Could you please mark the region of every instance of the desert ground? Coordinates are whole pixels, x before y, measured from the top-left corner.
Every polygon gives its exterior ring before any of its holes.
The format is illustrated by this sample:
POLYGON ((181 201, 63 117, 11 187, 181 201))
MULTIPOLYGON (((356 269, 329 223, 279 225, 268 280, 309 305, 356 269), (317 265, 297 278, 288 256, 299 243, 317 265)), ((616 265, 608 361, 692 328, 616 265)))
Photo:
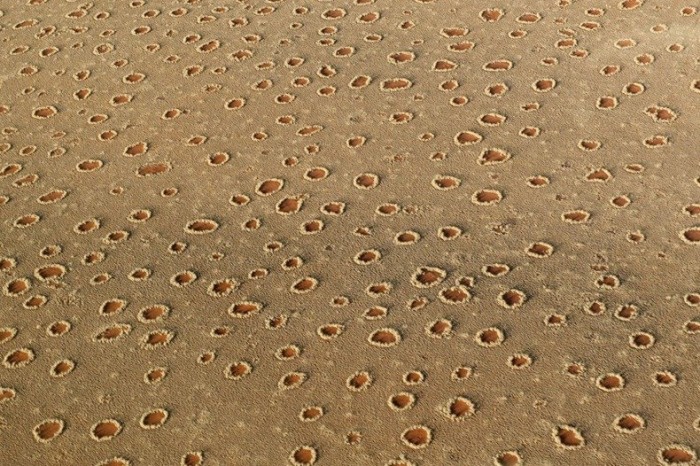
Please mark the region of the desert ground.
POLYGON ((696 0, 161 0, 7 0, 0 5, 0 465, 64 465, 89 466, 358 465, 401 466, 618 466, 697 464, 700 445, 700 16, 696 0))

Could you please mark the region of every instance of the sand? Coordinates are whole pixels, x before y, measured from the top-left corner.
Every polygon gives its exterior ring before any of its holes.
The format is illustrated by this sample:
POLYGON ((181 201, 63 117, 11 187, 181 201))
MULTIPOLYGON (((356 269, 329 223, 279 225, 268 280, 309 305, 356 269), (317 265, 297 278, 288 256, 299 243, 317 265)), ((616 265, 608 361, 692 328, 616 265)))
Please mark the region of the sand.
POLYGON ((0 61, 0 464, 5 465, 543 465, 695 464, 700 445, 697 350, 700 336, 700 56, 698 4, 690 0, 568 0, 492 1, 422 0, 290 1, 25 0, 1 4, 0 61))

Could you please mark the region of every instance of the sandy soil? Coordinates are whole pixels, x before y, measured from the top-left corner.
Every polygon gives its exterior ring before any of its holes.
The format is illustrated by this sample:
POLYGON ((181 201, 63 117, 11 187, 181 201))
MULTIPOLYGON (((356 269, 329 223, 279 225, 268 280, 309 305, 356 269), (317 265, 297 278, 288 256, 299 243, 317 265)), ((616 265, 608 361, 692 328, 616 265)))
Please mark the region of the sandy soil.
POLYGON ((695 464, 700 445, 698 340, 700 336, 700 20, 692 0, 564 0, 146 1, 19 0, 0 3, 0 463, 4 465, 519 465, 608 465, 695 464))

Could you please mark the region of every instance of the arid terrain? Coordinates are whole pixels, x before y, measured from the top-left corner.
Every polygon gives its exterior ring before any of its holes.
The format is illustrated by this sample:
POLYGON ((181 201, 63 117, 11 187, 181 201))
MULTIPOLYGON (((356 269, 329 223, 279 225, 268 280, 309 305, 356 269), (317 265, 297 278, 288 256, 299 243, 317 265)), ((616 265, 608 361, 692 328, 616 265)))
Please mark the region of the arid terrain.
POLYGON ((700 447, 700 18, 696 0, 161 0, 10 0, 0 3, 0 462, 6 466, 316 465, 439 466, 621 466, 697 464, 700 447))

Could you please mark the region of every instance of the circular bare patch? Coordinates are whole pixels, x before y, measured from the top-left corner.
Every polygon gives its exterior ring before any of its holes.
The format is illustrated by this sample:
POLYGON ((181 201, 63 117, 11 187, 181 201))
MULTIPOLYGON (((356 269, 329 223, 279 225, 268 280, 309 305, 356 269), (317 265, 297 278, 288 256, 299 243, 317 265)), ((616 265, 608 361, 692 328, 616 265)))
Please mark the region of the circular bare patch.
POLYGON ((465 396, 456 396, 443 405, 438 407, 438 411, 452 421, 460 422, 472 416, 476 413, 476 406, 474 402, 465 396))
POLYGON ((495 264, 490 264, 483 266, 481 270, 484 275, 491 277, 497 277, 505 275, 510 272, 511 269, 509 265, 500 263, 493 263, 495 264))
POLYGON ((384 348, 396 346, 400 343, 402 338, 400 333, 396 330, 392 328, 382 328, 374 331, 368 336, 368 341, 371 345, 384 348))
POLYGON ((679 236, 685 244, 700 245, 700 225, 695 226, 682 230, 679 234, 679 236))
POLYGON ((218 222, 210 219, 199 219, 188 222, 184 228, 185 233, 201 235, 213 232, 217 230, 219 226, 218 222))
POLYGON ((346 381, 346 386, 350 391, 357 392, 365 391, 371 386, 373 382, 373 378, 368 371, 358 371, 350 375, 346 381))
POLYGON ((163 329, 159 329, 148 333, 142 337, 140 344, 142 348, 147 349, 155 349, 164 347, 168 345, 175 338, 175 333, 169 330, 163 329))
POLYGON ((319 282, 316 278, 312 277, 304 277, 294 282, 290 287, 290 292, 297 294, 302 294, 310 292, 316 289, 319 284, 319 282))
POLYGON ((417 288, 427 288, 435 286, 443 282, 447 275, 446 271, 437 267, 423 266, 416 269, 411 277, 411 284, 417 288))
POLYGON ((662 387, 672 387, 678 384, 678 376, 672 372, 667 370, 658 371, 653 374, 653 382, 655 386, 662 387))
POLYGON ((569 450, 581 449, 585 444, 585 439, 579 429, 571 425, 560 425, 552 429, 552 435, 558 447, 569 450))
POLYGON ((247 376, 252 372, 253 368, 252 364, 246 361, 237 361, 232 363, 231 363, 226 367, 224 371, 224 375, 226 379, 236 380, 240 380, 247 376))
POLYGON ((289 390, 297 388, 301 386, 308 378, 308 374, 303 372, 297 371, 292 371, 282 376, 278 382, 278 388, 281 390, 289 390))
MULTIPOLYGON (((463 131, 456 134, 453 139, 455 143, 459 146, 465 146, 477 144, 483 140, 483 136, 480 134, 473 131, 463 131)), ((488 114, 482 117, 488 119, 488 114)))
POLYGON ((345 331, 345 326, 341 324, 335 323, 331 323, 322 325, 317 328, 317 334, 321 339, 329 341, 337 338, 345 331))
POLYGON ((444 191, 451 190, 457 188, 461 185, 461 180, 455 177, 447 175, 437 175, 431 180, 431 185, 436 189, 444 191))
POLYGON ((503 307, 509 309, 516 309, 522 306, 526 302, 528 298, 526 294, 522 291, 515 289, 511 289, 502 293, 498 297, 498 303, 503 307))
POLYGON ((475 340, 478 345, 485 347, 493 347, 501 345, 505 339, 504 333, 501 329, 494 327, 490 327, 478 331, 475 336, 475 340))
POLYGON ((367 265, 381 261, 382 256, 379 250, 373 249, 361 251, 354 256, 353 260, 356 264, 363 265, 367 265))
POLYGON ((422 425, 414 425, 404 430, 401 435, 401 441, 410 448, 415 449, 422 449, 428 447, 432 440, 432 431, 429 427, 422 425))
POLYGON ((50 376, 58 378, 64 377, 70 373, 74 370, 76 366, 75 362, 69 359, 64 359, 57 362, 53 365, 49 371, 50 376))
POLYGON ((625 386, 625 380, 620 374, 616 373, 607 373, 601 375, 597 377, 595 381, 595 385, 600 389, 607 392, 613 392, 622 390, 625 386))
POLYGON ((618 432, 629 434, 637 433, 638 432, 646 427, 646 422, 644 418, 637 414, 631 413, 627 413, 617 417, 613 422, 613 428, 618 432))
POLYGON ((497 466, 522 466, 523 462, 522 456, 517 451, 513 450, 508 450, 498 453, 494 458, 494 464, 497 466))
POLYGON ((122 430, 122 424, 118 421, 114 419, 106 419, 98 422, 93 425, 90 430, 90 434, 91 438, 99 442, 111 440, 118 435, 122 430))
POLYGON ((697 455, 695 450, 688 446, 680 444, 671 444, 662 448, 657 451, 657 458, 660 464, 667 466, 690 464, 694 464, 697 460, 697 455))
POLYGON ((34 427, 32 432, 35 440, 42 443, 47 443, 61 435, 65 429, 65 423, 62 419, 47 419, 38 424, 34 427))
POLYGON ((473 193, 471 197, 471 202, 476 205, 489 206, 498 204, 503 198, 502 192, 496 190, 488 189, 481 189, 473 193))
POLYGON ((306 466, 315 464, 318 458, 318 453, 317 449, 312 446, 307 445, 303 445, 294 449, 290 454, 288 458, 289 462, 294 466, 306 466))
POLYGON ((139 424, 142 428, 147 429, 155 429, 160 427, 167 421, 169 417, 169 413, 166 409, 160 408, 155 408, 143 414, 140 419, 139 424))
POLYGON ((413 393, 407 392, 400 392, 392 395, 388 398, 387 403, 390 408, 394 411, 403 411, 411 409, 415 405, 417 397, 413 393))
POLYGON ((5 356, 3 360, 3 364, 6 368, 11 369, 20 368, 25 366, 31 363, 35 358, 35 354, 33 350, 27 347, 23 347, 8 352, 5 356))
POLYGON ((238 287, 238 282, 233 279, 228 278, 226 279, 218 280, 211 283, 207 289, 207 293, 211 296, 218 297, 224 297, 228 295, 238 287))
POLYGON ((441 289, 438 294, 438 297, 440 301, 446 304, 450 304, 455 305, 467 303, 471 298, 471 294, 467 288, 461 285, 454 286, 441 289))
POLYGON ((628 339, 630 346, 636 349, 647 349, 653 346, 655 342, 655 337, 651 333, 645 332, 636 332, 631 334, 628 339))

